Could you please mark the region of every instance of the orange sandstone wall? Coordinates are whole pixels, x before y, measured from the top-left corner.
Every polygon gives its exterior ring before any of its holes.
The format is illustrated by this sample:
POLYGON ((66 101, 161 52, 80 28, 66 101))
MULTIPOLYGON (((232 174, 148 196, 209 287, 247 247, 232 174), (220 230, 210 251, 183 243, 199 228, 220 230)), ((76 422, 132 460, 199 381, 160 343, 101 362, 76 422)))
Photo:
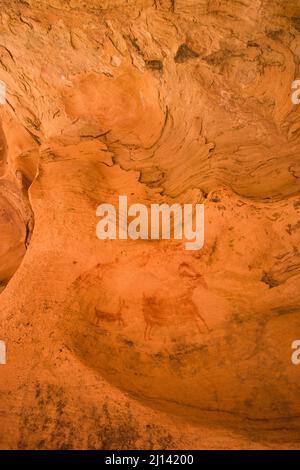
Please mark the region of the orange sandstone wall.
POLYGON ((300 107, 291 101, 293 80, 300 79, 300 3, 295 0, 175 0, 69 0, 0 0, 0 80, 6 84, 6 103, 0 106, 0 340, 6 341, 7 363, 0 366, 0 449, 209 449, 300 448, 300 365, 292 364, 292 343, 300 337, 300 107), (99 240, 96 236, 96 207, 102 203, 117 204, 118 195, 127 195, 129 203, 205 204, 205 244, 201 250, 186 251, 182 240, 99 240))

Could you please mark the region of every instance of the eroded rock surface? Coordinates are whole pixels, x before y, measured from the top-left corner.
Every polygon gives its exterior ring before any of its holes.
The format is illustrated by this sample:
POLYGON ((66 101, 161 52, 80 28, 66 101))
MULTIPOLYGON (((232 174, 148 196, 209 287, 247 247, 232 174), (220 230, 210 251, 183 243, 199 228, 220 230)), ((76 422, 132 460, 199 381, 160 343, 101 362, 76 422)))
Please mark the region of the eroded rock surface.
POLYGON ((6 342, 8 363, 0 368, 0 447, 13 449, 96 448, 300 448, 300 368, 291 363, 291 343, 300 337, 300 120, 300 107, 291 102, 291 83, 300 76, 299 1, 261 0, 228 1, 160 0, 154 1, 88 0, 15 1, 0 1, 0 79, 6 83, 6 104, 1 106, 0 161, 0 280, 3 290, 0 297, 0 338, 6 342), (103 202, 116 204, 119 194, 127 195, 129 203, 205 203, 205 247, 198 251, 185 251, 182 241, 120 240, 99 241, 96 237, 96 207, 103 202))

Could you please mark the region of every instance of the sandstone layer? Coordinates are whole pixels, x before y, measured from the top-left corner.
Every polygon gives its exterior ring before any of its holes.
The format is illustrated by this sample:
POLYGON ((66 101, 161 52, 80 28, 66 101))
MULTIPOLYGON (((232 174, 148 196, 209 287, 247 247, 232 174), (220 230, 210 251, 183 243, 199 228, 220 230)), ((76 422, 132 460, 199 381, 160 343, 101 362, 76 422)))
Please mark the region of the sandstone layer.
POLYGON ((300 367, 291 363, 291 343, 300 337, 300 108, 291 101, 291 83, 300 77, 300 4, 298 0, 87 0, 0 0, 0 78, 6 85, 6 104, 0 106, 1 129, 0 134, 0 337, 7 345, 7 365, 0 365, 0 449, 16 449, 191 449, 300 448, 300 367), (205 246, 200 251, 186 251, 180 240, 97 240, 96 235, 96 207, 103 202, 116 204, 119 195, 127 195, 129 203, 205 203, 205 246))

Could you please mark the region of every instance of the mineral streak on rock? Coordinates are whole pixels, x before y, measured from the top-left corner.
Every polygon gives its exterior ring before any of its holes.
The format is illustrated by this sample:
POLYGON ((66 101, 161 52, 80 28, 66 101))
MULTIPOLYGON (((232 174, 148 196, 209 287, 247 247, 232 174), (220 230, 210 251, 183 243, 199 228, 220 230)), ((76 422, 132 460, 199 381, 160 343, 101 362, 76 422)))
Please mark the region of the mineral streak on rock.
POLYGON ((0 107, 0 328, 0 339, 7 347, 6 364, 0 366, 0 449, 189 449, 300 448, 300 367, 291 363, 291 344, 300 337, 300 107, 291 102, 291 84, 300 77, 299 1, 243 0, 155 0, 47 0, 0 0, 0 80, 5 83, 6 101, 0 107), (96 233, 96 207, 102 203, 116 204, 119 195, 127 195, 129 204, 205 203, 205 244, 202 250, 187 252, 180 240, 97 240, 96 233))

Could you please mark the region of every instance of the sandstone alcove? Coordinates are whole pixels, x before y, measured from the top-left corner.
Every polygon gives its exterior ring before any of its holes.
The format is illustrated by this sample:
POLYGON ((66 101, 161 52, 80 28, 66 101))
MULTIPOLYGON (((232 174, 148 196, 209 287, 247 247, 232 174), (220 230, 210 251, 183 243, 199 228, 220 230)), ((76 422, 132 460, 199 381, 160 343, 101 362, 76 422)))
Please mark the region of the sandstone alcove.
POLYGON ((2 104, 1 115, 0 141, 1 161, 0 166, 0 224, 1 238, 0 261, 0 291, 3 290, 20 265, 28 247, 33 229, 34 219, 30 204, 28 191, 37 170, 37 152, 31 144, 31 138, 26 135, 26 131, 16 122, 14 118, 8 114, 2 104))
POLYGON ((0 336, 7 344, 7 364, 0 369, 0 448, 33 449, 238 448, 299 448, 300 433, 299 369, 291 363, 291 345, 300 333, 300 222, 299 107, 291 101, 291 84, 300 76, 299 1, 236 0, 158 0, 22 1, 1 2, 0 47, 0 79, 6 83, 6 102, 1 108, 0 227, 1 231, 0 280, 6 288, 0 297, 0 336), (187 252, 180 240, 99 240, 96 236, 96 207, 103 202, 116 205, 119 195, 126 195, 129 203, 205 204, 205 244, 202 250, 187 252))

